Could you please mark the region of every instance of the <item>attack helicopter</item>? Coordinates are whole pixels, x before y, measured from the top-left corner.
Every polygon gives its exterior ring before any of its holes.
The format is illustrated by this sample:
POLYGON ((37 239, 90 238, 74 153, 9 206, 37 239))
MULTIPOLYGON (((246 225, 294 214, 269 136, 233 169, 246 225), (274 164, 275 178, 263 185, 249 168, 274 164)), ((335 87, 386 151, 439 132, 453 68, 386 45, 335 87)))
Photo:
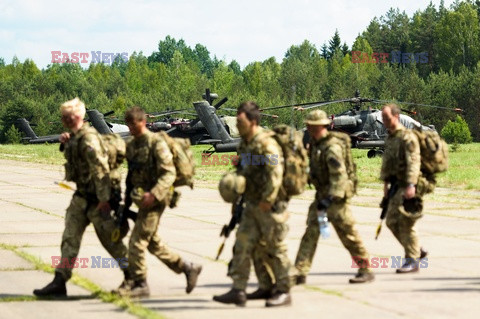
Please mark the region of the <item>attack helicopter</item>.
MULTIPOLYGON (((130 134, 127 126, 121 124, 106 122, 105 117, 113 114, 113 111, 101 114, 97 109, 87 109, 86 112, 88 117, 85 121, 89 121, 94 128, 101 134, 109 134, 114 133, 119 134, 123 139, 127 138, 130 134)), ((22 139, 23 143, 28 144, 59 143, 59 139, 60 135, 37 136, 32 127, 36 125, 25 118, 18 118, 15 122, 15 124, 20 131, 24 133, 25 137, 22 139)))
MULTIPOLYGON (((405 102, 374 99, 361 97, 360 92, 356 90, 354 98, 349 98, 336 100, 277 106, 261 109, 262 113, 267 111, 288 108, 298 111, 303 111, 319 107, 323 107, 337 103, 348 103, 352 106, 346 111, 339 114, 330 116, 332 121, 329 129, 346 133, 350 136, 353 148, 368 149, 367 157, 372 158, 383 153, 385 143, 385 139, 388 133, 384 125, 380 109, 375 109, 370 106, 362 110, 362 105, 367 103, 382 104, 395 103, 401 105, 408 105, 428 107, 452 111, 458 113, 463 113, 463 110, 456 108, 450 108, 432 105, 405 102)), ((400 114, 400 123, 407 128, 419 127, 423 130, 435 130, 434 125, 424 125, 411 117, 417 114, 416 112, 402 108, 402 112, 409 114, 400 114)), ((307 144, 309 140, 308 133, 305 128, 304 143, 307 144)))

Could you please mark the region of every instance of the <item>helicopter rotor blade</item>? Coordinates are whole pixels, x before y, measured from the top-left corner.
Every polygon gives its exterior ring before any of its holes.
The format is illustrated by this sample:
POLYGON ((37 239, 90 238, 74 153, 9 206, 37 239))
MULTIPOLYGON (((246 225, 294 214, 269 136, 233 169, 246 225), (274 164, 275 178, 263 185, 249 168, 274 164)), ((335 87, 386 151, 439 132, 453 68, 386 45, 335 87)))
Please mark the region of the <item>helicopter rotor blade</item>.
POLYGON ((396 103, 408 105, 413 105, 429 107, 446 110, 453 111, 456 113, 460 113, 460 114, 464 113, 464 110, 459 108, 452 108, 440 106, 424 104, 419 103, 407 102, 396 101, 382 100, 372 100, 372 102, 381 104, 386 103, 396 103))
POLYGON ((106 117, 115 113, 113 110, 105 113, 103 113, 104 118, 105 117, 106 117))
POLYGON ((219 102, 214 105, 215 109, 217 109, 217 111, 220 107, 222 105, 229 100, 227 99, 229 98, 225 97, 224 98, 219 101, 219 102))
POLYGON ((307 110, 313 108, 324 106, 332 104, 345 102, 349 102, 352 100, 350 99, 344 99, 340 100, 337 100, 325 102, 309 105, 305 107, 301 107, 293 108, 299 111, 307 110))

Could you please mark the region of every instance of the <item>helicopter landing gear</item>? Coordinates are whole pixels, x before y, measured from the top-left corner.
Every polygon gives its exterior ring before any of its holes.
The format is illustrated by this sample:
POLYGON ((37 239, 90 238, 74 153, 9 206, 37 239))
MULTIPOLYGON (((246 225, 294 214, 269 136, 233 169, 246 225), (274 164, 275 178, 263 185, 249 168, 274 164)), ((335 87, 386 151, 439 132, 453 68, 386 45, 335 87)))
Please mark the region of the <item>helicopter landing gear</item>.
POLYGON ((371 149, 367 152, 367 157, 369 158, 373 158, 377 156, 381 157, 383 154, 384 153, 383 150, 379 150, 371 149))
POLYGON ((373 149, 369 150, 367 153, 367 157, 370 158, 374 158, 376 155, 376 151, 373 149))

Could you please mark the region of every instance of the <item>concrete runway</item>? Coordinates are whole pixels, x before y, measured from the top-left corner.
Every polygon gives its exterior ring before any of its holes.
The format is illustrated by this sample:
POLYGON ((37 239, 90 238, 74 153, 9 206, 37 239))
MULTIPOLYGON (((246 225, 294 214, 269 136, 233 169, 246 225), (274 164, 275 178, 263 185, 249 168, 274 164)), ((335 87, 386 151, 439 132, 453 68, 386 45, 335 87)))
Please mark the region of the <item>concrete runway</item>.
MULTIPOLYGON (((374 269, 377 281, 362 285, 350 285, 347 280, 355 274, 350 257, 333 230, 331 238, 319 242, 312 270, 306 285, 292 288, 293 306, 268 310, 262 301, 248 301, 246 309, 212 302, 212 295, 227 292, 232 282, 226 275, 227 263, 230 258, 234 235, 229 239, 220 261, 213 261, 221 241, 219 237, 220 228, 230 219, 230 206, 221 199, 215 185, 200 184, 192 191, 184 187, 179 207, 173 210, 168 209, 162 217, 158 233, 168 245, 187 259, 203 264, 203 270, 196 289, 189 295, 185 294, 185 277, 172 272, 152 255, 146 255, 149 267, 148 279, 152 297, 140 301, 141 305, 169 318, 295 318, 400 318, 404 317, 427 318, 480 318, 480 192, 438 189, 434 196, 426 197, 426 214, 417 224, 422 246, 429 250, 428 267, 415 274, 397 275, 392 267, 392 256, 403 257, 403 250, 385 225, 378 241, 374 240, 379 215, 380 189, 378 185, 361 188, 359 196, 355 197, 353 211, 360 234, 371 255, 389 259, 387 268, 374 269)), ((72 299, 57 301, 24 300, 31 296, 34 288, 39 288, 51 281, 53 275, 36 269, 34 264, 18 254, 24 251, 51 265, 52 256, 59 256, 61 236, 63 231, 65 210, 73 192, 58 187, 53 182, 63 180, 63 168, 59 166, 0 160, 0 318, 50 318, 58 313, 73 318, 114 316, 120 318, 133 316, 118 307, 91 296, 90 292, 69 282, 67 290, 72 299)), ((92 226, 88 226, 78 258, 89 258, 88 267, 74 270, 81 276, 90 280, 108 291, 118 286, 124 275, 116 268, 92 268, 92 256, 110 257, 100 244, 92 226)), ((287 240, 290 259, 294 260, 305 225, 307 208, 314 195, 311 190, 290 202, 290 230, 287 240)), ((256 290, 256 279, 252 269, 248 291, 256 290)))

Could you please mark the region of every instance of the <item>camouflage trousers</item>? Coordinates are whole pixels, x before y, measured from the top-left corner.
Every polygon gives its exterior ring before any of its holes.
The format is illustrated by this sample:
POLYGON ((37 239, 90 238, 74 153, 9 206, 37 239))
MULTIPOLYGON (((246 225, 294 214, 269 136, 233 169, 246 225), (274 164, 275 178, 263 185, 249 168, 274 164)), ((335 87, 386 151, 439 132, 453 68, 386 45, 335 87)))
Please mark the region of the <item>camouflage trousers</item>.
POLYGON ((262 277, 261 284, 271 286, 272 282, 266 269, 266 263, 270 269, 278 290, 284 292, 288 292, 290 288, 288 273, 290 266, 290 262, 287 255, 287 248, 284 241, 288 232, 288 226, 285 221, 289 218, 286 210, 287 202, 279 202, 275 212, 264 212, 259 209, 258 205, 251 203, 246 204, 239 227, 236 234, 236 239, 234 247, 234 252, 228 274, 233 280, 233 288, 245 290, 246 288, 250 272, 251 262, 251 258, 256 258, 254 263, 257 273, 263 274, 269 277, 262 277))
POLYGON ((163 202, 155 205, 151 210, 140 209, 130 238, 128 255, 129 263, 129 272, 133 280, 146 280, 147 270, 145 255, 146 249, 155 256, 172 270, 177 273, 183 272, 184 264, 182 258, 177 254, 171 251, 165 243, 161 239, 157 233, 160 218, 165 208, 165 203, 163 202))
MULTIPOLYGON (((66 212, 65 221, 65 227, 62 238, 61 247, 61 257, 63 261, 65 257, 70 261, 78 256, 79 251, 83 235, 86 228, 91 222, 100 241, 103 246, 113 258, 120 262, 120 268, 126 268, 126 264, 127 248, 120 239, 117 243, 111 241, 111 235, 115 227, 115 223, 112 217, 105 218, 101 216, 100 212, 96 209, 97 203, 88 204, 87 200, 77 195, 74 195, 66 212)), ((56 272, 60 272, 65 280, 71 279, 72 273, 72 269, 68 267, 61 267, 56 269, 56 272)))
MULTIPOLYGON (((369 255, 362 242, 355 227, 355 221, 352 215, 350 207, 350 199, 339 201, 334 202, 327 208, 327 216, 332 225, 345 248, 349 251, 353 261, 359 266, 359 273, 371 272, 368 268, 369 255)), ((317 212, 317 199, 310 205, 307 220, 307 227, 300 244, 295 263, 295 267, 299 275, 307 276, 311 268, 312 261, 314 257, 320 233, 317 212)))
POLYGON ((414 228, 416 222, 422 215, 421 208, 413 214, 406 211, 403 205, 405 188, 399 188, 392 200, 389 201, 386 218, 386 224, 396 238, 404 248, 406 258, 420 258, 420 249, 418 237, 415 227, 414 228))

